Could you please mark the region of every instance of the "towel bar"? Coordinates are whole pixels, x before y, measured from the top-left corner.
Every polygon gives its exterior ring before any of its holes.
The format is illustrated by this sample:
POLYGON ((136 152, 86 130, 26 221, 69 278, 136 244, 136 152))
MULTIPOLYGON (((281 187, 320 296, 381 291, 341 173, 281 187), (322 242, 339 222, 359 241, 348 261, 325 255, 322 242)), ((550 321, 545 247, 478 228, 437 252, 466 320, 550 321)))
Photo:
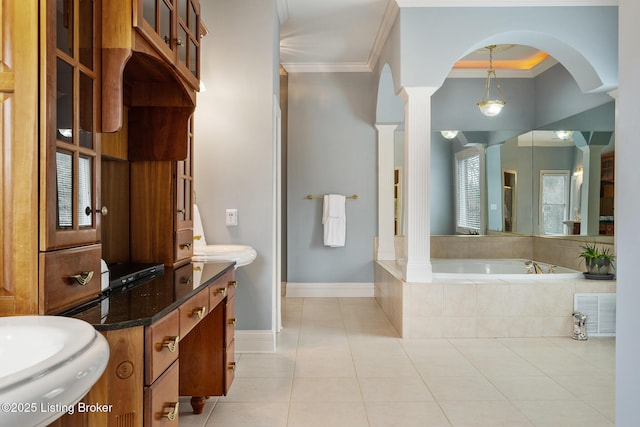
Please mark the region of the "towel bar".
MULTIPOLYGON (((308 194, 307 199, 321 199, 325 197, 323 196, 317 196, 309 195, 308 194)), ((356 194, 349 196, 344 196, 348 199, 358 199, 358 195, 356 194)))

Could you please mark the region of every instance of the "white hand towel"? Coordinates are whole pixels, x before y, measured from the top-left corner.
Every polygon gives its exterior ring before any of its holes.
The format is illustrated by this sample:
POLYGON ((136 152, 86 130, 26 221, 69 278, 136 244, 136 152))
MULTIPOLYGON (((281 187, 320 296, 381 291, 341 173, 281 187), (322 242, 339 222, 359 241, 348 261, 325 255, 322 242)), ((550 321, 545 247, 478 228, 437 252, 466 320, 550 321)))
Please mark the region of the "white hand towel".
POLYGON ((323 197, 323 213, 322 222, 324 226, 324 245, 331 247, 341 247, 345 246, 346 234, 346 212, 345 205, 346 197, 342 195, 330 194, 323 197))

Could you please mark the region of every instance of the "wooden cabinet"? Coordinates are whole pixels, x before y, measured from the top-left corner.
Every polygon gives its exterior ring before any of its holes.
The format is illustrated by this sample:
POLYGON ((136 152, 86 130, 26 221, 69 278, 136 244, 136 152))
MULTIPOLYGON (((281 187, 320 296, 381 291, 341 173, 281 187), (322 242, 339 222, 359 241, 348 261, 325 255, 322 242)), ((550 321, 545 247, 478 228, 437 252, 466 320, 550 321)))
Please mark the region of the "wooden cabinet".
POLYGON ((135 262, 161 262, 168 266, 179 265, 190 260, 193 253, 193 157, 193 121, 189 120, 188 144, 187 155, 183 160, 173 161, 131 161, 130 166, 130 192, 131 241, 130 245, 131 260, 135 262))
POLYGON ((41 106, 40 172, 42 185, 40 195, 40 313, 48 314, 95 297, 100 291, 100 217, 108 211, 100 202, 100 71, 100 1, 84 0, 68 0, 63 2, 46 2, 40 19, 44 21, 41 70, 42 75, 40 100, 41 106))
POLYGON ((601 169, 600 192, 600 218, 599 234, 604 235, 614 235, 614 204, 615 182, 615 152, 608 152, 601 155, 601 169))
POLYGON ((41 220, 40 249, 44 251, 95 243, 100 240, 100 217, 101 213, 99 172, 100 168, 99 108, 100 102, 100 47, 98 43, 100 32, 98 13, 100 9, 100 1, 84 0, 68 0, 63 2, 46 2, 46 11, 43 17, 46 23, 46 41, 42 55, 42 72, 44 76, 41 100, 43 111, 41 149, 41 177, 44 187, 41 196, 41 220))
POLYGON ((154 48, 177 68, 182 77, 190 83, 194 89, 199 89, 200 59, 200 4, 198 0, 134 0, 134 7, 137 12, 134 16, 134 25, 154 48))
POLYGON ((38 310, 38 198, 39 178, 38 174, 39 116, 38 96, 39 71, 38 2, 18 0, 3 0, 0 18, 0 109, 0 144, 0 156, 2 163, 0 193, 2 244, 0 250, 0 315, 35 314, 38 310))
POLYGON ((128 309, 133 312, 146 312, 153 305, 153 311, 164 314, 148 319, 131 318, 123 314, 124 307, 118 307, 116 325, 120 325, 121 315, 129 318, 120 326, 92 323, 104 319, 101 306, 86 309, 93 314, 75 314, 80 318, 96 325, 109 343, 110 353, 109 361, 104 373, 82 400, 86 404, 107 403, 111 405, 109 412, 66 415, 55 423, 55 427, 102 426, 161 426, 178 424, 178 396, 192 396, 191 402, 195 413, 200 413, 208 396, 226 395, 233 381, 235 370, 234 340, 235 329, 234 300, 236 283, 232 264, 220 268, 210 283, 198 286, 194 294, 193 276, 186 271, 201 266, 189 263, 158 279, 155 285, 148 287, 144 284, 119 295, 131 303, 128 309), (148 297, 160 290, 175 289, 177 294, 169 300, 158 299, 148 303, 148 297), (183 293, 189 286, 190 292, 183 293))

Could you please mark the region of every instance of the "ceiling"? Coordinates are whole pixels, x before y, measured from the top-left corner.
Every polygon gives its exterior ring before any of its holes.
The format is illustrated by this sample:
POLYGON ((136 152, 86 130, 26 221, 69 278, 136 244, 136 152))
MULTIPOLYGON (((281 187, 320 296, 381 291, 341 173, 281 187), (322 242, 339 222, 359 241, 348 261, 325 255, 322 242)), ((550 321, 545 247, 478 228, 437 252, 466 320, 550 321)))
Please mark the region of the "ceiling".
MULTIPOLYGON (((606 0, 566 0, 554 1, 532 0, 319 0, 276 0, 281 25, 280 40, 281 63, 288 72, 328 72, 371 71, 378 57, 384 41, 400 7, 421 6, 425 7, 444 6, 450 7, 489 6, 531 6, 594 5, 606 3, 606 0)), ((501 73, 501 77, 522 77, 522 71, 534 76, 554 65, 556 61, 544 53, 525 46, 500 45, 494 54, 494 65, 496 69, 515 70, 510 75, 501 73)), ((488 64, 488 50, 482 49, 460 60, 452 72, 452 77, 483 77, 488 64)))

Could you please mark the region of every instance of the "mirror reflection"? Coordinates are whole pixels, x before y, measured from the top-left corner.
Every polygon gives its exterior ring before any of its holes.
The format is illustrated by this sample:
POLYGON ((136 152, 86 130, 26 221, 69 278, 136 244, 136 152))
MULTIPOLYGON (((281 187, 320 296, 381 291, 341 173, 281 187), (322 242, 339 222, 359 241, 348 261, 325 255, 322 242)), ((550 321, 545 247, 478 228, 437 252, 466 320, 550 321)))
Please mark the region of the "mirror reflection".
MULTIPOLYGON (((609 95, 602 93, 583 93, 569 72, 551 57, 552 64, 523 78, 521 74, 500 79, 507 103, 501 115, 489 119, 478 113, 476 105, 478 88, 484 83, 482 79, 456 76, 454 72, 432 96, 430 176, 430 226, 432 235, 475 234, 501 234, 563 236, 612 236, 614 220, 614 148, 615 102, 609 95)), ((396 130, 395 147, 395 234, 402 235, 404 231, 403 185, 404 181, 404 131, 401 126, 396 130)))

